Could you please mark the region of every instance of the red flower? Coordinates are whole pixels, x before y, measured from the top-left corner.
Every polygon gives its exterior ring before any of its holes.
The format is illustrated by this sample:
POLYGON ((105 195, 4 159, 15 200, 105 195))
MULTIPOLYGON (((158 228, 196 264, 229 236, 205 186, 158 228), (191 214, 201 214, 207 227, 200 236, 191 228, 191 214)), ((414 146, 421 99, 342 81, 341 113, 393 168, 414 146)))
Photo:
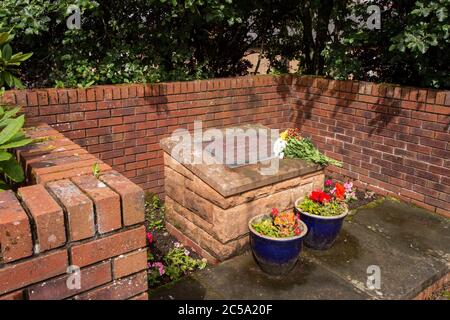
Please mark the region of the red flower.
POLYGON ((337 199, 339 199, 344 200, 345 190, 344 186, 339 183, 336 183, 335 188, 335 195, 337 199))
POLYGON ((328 194, 322 191, 314 191, 310 194, 309 198, 314 201, 317 202, 322 203, 327 202, 331 200, 331 196, 328 194))
POLYGON ((280 211, 276 208, 272 208, 272 213, 271 211, 272 217, 274 217, 278 216, 279 212, 280 211))
POLYGON ((153 236, 151 232, 147 232, 146 236, 149 244, 151 244, 153 241, 153 236))

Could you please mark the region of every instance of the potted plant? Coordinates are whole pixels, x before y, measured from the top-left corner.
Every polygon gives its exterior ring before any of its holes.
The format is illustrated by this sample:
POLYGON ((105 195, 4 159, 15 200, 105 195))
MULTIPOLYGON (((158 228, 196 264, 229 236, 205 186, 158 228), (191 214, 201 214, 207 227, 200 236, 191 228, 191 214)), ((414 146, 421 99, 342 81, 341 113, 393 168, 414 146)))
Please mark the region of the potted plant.
POLYGON ((296 199, 294 211, 300 215, 300 219, 307 225, 309 231, 304 240, 307 247, 318 250, 324 250, 330 248, 335 241, 342 227, 343 221, 348 213, 347 199, 352 196, 353 192, 340 183, 336 183, 332 189, 326 182, 326 190, 321 190, 313 191, 308 197, 296 199))
POLYGON ((264 272, 274 275, 280 275, 285 274, 292 270, 296 263, 301 252, 303 239, 307 232, 307 226, 301 221, 298 218, 293 211, 280 213, 275 207, 270 214, 262 214, 255 217, 249 221, 250 237, 250 243, 253 254, 258 264, 264 272))

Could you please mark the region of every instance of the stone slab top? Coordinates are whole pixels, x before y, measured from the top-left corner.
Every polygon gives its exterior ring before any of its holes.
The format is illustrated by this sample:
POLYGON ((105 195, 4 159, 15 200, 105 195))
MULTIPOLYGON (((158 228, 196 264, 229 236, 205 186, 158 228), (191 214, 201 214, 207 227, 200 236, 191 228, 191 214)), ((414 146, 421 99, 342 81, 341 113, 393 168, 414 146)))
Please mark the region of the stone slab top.
POLYGON ((223 196, 227 197, 290 179, 322 170, 322 166, 299 159, 279 159, 271 154, 273 143, 278 137, 278 131, 273 131, 269 128, 260 124, 243 125, 203 131, 199 134, 185 132, 165 138, 160 141, 160 146, 167 154, 180 163, 223 196), (267 156, 259 156, 258 153, 247 147, 251 144, 249 137, 253 132, 258 138, 258 144, 270 151, 260 152, 267 156), (232 154, 239 155, 230 160, 223 160, 226 156, 220 157, 220 152, 226 149, 229 143, 232 154), (244 153, 242 165, 236 165, 236 159, 244 153), (244 145, 234 142, 246 138, 244 145), (255 161, 247 162, 252 156, 255 161), (226 138, 220 140, 216 138, 221 136, 226 138))

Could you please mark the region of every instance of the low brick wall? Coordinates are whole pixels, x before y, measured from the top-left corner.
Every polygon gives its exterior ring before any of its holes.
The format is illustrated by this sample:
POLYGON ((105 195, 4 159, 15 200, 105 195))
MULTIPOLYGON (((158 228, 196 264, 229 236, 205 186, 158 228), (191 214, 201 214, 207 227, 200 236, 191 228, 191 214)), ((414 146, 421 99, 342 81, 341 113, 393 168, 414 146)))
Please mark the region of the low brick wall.
POLYGON ((8 91, 5 95, 4 100, 11 103, 25 106, 27 123, 32 124, 42 122, 48 123, 69 138, 134 182, 145 190, 163 195, 164 191, 164 178, 162 152, 158 142, 178 128, 192 128, 194 120, 202 120, 204 127, 220 127, 228 125, 258 122, 271 127, 286 128, 292 125, 289 87, 284 79, 265 76, 168 83, 101 86, 85 89, 53 89, 8 91))
POLYGON ((361 181, 360 186, 401 198, 440 214, 450 216, 450 136, 449 132, 450 114, 450 91, 383 85, 354 81, 339 81, 308 77, 253 76, 236 78, 140 85, 101 86, 85 89, 55 89, 8 91, 3 99, 24 106, 29 122, 47 122, 90 152, 146 190, 164 195, 163 155, 158 142, 179 127, 191 128, 194 120, 202 120, 206 128, 257 122, 279 129, 298 125, 328 155, 344 161, 343 169, 330 167, 328 172, 337 177, 347 177, 361 181))
POLYGON ((297 124, 304 133, 312 137, 317 146, 329 156, 344 162, 343 168, 329 167, 327 172, 339 178, 348 178, 358 181, 360 187, 371 189, 382 194, 388 194, 423 207, 431 211, 450 217, 450 91, 443 91, 350 81, 336 81, 317 78, 304 77, 293 79, 292 90, 292 103, 297 124))
POLYGON ((12 191, 0 192, 0 300, 19 299, 147 299, 147 286, 146 263, 147 258, 144 219, 144 195, 143 190, 55 130, 46 125, 27 129, 27 136, 46 139, 42 142, 18 149, 16 155, 26 169, 29 185, 18 189, 17 195, 12 191), (92 174, 92 166, 97 162, 102 171, 98 179, 92 174), (80 270, 75 274, 68 272, 70 267, 80 270), (74 278, 77 273, 80 277, 79 288, 74 278), (70 281, 74 281, 74 287, 69 288, 70 281))

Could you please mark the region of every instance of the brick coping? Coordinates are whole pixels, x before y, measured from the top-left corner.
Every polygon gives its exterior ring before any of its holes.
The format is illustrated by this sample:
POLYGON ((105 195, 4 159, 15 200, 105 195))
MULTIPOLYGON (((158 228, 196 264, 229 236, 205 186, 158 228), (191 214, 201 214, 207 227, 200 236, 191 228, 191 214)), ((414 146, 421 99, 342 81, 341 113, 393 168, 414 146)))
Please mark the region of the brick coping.
POLYGON ((27 185, 19 188, 16 193, 10 190, 0 193, 0 300, 23 299, 30 300, 53 299, 146 299, 147 283, 146 277, 147 259, 144 220, 145 201, 142 189, 48 125, 40 124, 35 127, 25 129, 26 136, 41 140, 37 143, 15 149, 16 156, 25 169, 27 185), (75 270, 79 270, 80 287, 69 288, 67 282, 75 270), (96 162, 101 171, 95 177, 92 169, 96 162))

